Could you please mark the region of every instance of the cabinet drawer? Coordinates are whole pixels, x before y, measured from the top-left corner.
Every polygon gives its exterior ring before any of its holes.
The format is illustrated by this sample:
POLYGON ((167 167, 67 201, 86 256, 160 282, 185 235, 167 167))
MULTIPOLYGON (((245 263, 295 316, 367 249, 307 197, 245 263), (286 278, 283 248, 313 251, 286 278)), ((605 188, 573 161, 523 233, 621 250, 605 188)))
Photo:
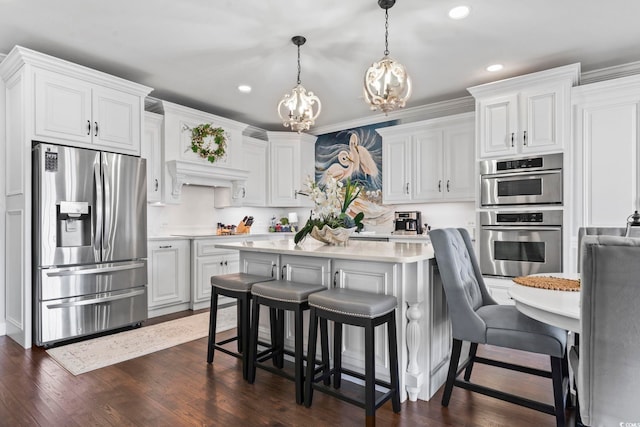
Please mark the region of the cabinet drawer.
MULTIPOLYGON (((216 248, 216 244, 222 243, 220 240, 204 240, 200 241, 196 241, 196 257, 206 256, 219 255, 236 253, 237 251, 225 249, 216 248)), ((233 240, 229 240, 225 239, 224 243, 239 242, 244 239, 233 240)))

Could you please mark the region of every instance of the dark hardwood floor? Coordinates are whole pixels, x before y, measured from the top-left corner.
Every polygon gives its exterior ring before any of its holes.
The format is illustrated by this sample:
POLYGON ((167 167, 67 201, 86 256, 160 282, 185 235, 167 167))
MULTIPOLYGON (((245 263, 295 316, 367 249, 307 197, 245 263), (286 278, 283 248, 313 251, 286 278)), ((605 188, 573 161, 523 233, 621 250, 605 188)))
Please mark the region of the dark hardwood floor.
MULTIPOLYGON (((293 382, 259 369, 255 384, 251 385, 243 381, 238 360, 217 351, 213 365, 206 364, 206 338, 201 339, 74 377, 61 367, 40 348, 26 350, 4 335, 0 340, 0 425, 5 426, 314 426, 351 426, 364 424, 364 410, 320 393, 315 393, 312 408, 306 408, 295 403, 293 382)), ((400 414, 393 414, 390 401, 376 412, 377 426, 511 426, 528 427, 556 426, 554 417, 464 390, 455 388, 448 409, 440 406, 442 388, 430 401, 404 402, 400 414)), ((495 387, 552 403, 552 392, 550 380, 478 365, 474 370, 473 380, 495 387)), ((482 346, 479 353, 548 370, 548 361, 546 357, 482 346)), ((193 313, 185 312, 150 320, 147 325, 193 313)))

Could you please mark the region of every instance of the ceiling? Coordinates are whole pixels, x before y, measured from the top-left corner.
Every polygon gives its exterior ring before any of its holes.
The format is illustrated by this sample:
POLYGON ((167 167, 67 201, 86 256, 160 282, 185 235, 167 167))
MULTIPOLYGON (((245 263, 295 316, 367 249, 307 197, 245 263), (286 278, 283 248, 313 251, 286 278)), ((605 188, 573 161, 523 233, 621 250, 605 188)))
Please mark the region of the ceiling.
MULTIPOLYGON (((17 44, 156 88, 151 96, 196 108, 269 130, 284 130, 276 113, 277 102, 296 85, 297 51, 290 39, 295 35, 304 35, 308 42, 301 48, 302 84, 321 98, 323 108, 315 126, 328 126, 371 116, 373 122, 380 113, 371 112, 363 100, 361 84, 366 67, 384 55, 384 13, 375 0, 152 0, 120 0, 98 1, 76 0, 0 0, 0 53, 7 53, 17 44), (250 84, 254 89, 249 95, 237 92, 238 84, 250 84)), ((399 0, 389 11, 389 49, 392 57, 405 64, 412 78, 414 91, 407 108, 469 95, 466 87, 580 61, 583 72, 639 60, 640 2, 625 0, 489 0, 399 0), (462 3, 472 8, 468 18, 455 21, 447 17, 449 9, 462 3), (504 70, 494 73, 486 72, 486 66, 496 63, 504 64, 504 70)))

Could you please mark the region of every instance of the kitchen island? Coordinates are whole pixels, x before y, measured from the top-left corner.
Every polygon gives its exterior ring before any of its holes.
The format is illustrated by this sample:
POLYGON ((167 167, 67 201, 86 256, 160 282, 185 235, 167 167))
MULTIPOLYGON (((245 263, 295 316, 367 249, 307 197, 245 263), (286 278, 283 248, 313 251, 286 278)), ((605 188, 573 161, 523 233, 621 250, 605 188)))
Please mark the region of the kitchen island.
MULTIPOLYGON (((225 242, 216 243, 216 248, 237 250, 241 253, 239 270, 246 273, 271 276, 281 279, 310 283, 319 283, 327 287, 339 287, 392 295, 398 298, 397 318, 398 352, 400 371, 400 400, 429 400, 446 379, 451 339, 450 326, 443 289, 435 265, 433 250, 431 244, 365 241, 350 241, 344 246, 329 246, 308 238, 298 246, 292 240, 225 242)), ((346 326, 343 332, 342 362, 344 367, 362 372, 364 365, 363 353, 364 337, 361 328, 346 326)), ((379 326, 376 330, 376 375, 388 381, 389 359, 387 353, 387 335, 385 329, 379 326)), ((293 323, 291 317, 287 322, 285 334, 287 346, 293 346, 293 323)), ((268 324, 260 324, 260 334, 268 337, 268 324)))

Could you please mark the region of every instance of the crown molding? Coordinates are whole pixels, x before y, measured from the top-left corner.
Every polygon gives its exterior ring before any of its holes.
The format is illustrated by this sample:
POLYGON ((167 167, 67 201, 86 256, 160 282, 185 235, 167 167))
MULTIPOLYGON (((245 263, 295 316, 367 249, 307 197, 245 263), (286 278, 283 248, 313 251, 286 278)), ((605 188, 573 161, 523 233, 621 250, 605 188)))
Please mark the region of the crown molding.
POLYGON ((625 77, 640 74, 640 61, 617 65, 603 68, 582 73, 581 78, 581 85, 587 84, 625 77))

